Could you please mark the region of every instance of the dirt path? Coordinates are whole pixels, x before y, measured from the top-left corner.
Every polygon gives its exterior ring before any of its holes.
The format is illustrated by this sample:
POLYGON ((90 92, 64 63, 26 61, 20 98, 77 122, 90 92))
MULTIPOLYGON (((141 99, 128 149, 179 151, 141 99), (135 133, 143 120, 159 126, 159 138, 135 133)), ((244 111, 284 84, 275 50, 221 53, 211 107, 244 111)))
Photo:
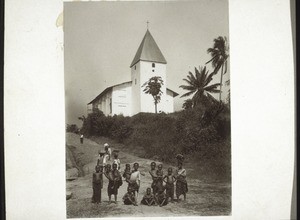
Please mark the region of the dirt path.
MULTIPOLYGON (((119 189, 118 200, 118 204, 108 204, 107 188, 108 180, 104 177, 102 193, 102 204, 95 204, 91 203, 92 191, 92 174, 96 163, 98 150, 103 148, 104 140, 102 146, 86 138, 82 146, 79 142, 79 136, 67 133, 67 144, 79 148, 91 157, 93 161, 84 166, 85 176, 72 181, 67 181, 67 190, 73 193, 72 199, 67 200, 67 218, 91 217, 142 216, 170 216, 193 215, 203 216, 220 215, 229 215, 231 211, 231 186, 227 183, 213 183, 209 184, 202 182, 189 176, 187 178, 189 189, 186 202, 182 201, 169 204, 163 207, 155 206, 148 207, 143 205, 135 206, 127 206, 122 203, 122 196, 126 193, 127 185, 125 181, 119 189)), ((132 164, 137 161, 140 165, 139 169, 143 175, 141 181, 141 186, 138 199, 139 202, 144 194, 147 187, 151 186, 151 178, 148 172, 150 166, 151 160, 137 157, 126 151, 126 147, 124 145, 119 154, 121 162, 121 171, 123 172, 126 163, 132 164)), ((169 166, 164 164, 164 171, 169 166)))

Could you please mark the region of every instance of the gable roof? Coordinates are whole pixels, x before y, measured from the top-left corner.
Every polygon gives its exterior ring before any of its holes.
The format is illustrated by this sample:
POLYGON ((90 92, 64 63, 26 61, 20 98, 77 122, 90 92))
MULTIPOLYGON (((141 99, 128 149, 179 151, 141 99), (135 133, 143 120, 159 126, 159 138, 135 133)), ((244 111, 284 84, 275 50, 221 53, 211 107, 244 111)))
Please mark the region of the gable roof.
POLYGON ((143 39, 140 45, 132 62, 130 66, 131 67, 141 60, 146 61, 156 62, 166 64, 167 62, 159 48, 154 39, 149 31, 150 30, 147 30, 143 39))
MULTIPOLYGON (((95 98, 86 105, 89 105, 93 103, 99 99, 109 91, 111 91, 113 88, 114 87, 125 84, 130 83, 132 83, 132 81, 128 81, 123 83, 118 84, 108 87, 104 90, 95 98)), ((179 94, 172 90, 168 88, 167 89, 167 90, 173 93, 173 97, 175 97, 179 95, 179 94)))
POLYGON ((99 99, 109 91, 111 91, 113 87, 114 87, 125 84, 130 83, 132 83, 132 81, 127 81, 129 82, 126 82, 118 84, 108 87, 104 90, 95 98, 87 104, 87 105, 91 104, 99 99))

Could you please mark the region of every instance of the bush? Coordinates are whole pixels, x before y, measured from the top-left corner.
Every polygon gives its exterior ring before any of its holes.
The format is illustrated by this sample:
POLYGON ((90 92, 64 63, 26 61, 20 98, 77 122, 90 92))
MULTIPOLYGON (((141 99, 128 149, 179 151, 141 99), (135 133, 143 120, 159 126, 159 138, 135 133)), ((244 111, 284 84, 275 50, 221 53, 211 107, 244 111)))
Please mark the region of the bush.
POLYGON ((76 124, 70 124, 72 125, 67 124, 66 131, 67 132, 78 133, 79 130, 76 124))
POLYGON ((121 115, 107 116, 100 112, 89 114, 84 123, 82 129, 88 137, 90 135, 109 137, 122 143, 125 142, 133 146, 142 147, 145 153, 144 157, 151 158, 158 158, 162 161, 172 161, 177 153, 190 154, 197 152, 205 158, 216 156, 225 152, 221 145, 217 144, 230 137, 230 113, 228 109, 225 105, 218 103, 213 103, 207 109, 200 106, 171 114, 166 114, 140 113, 132 117, 125 117, 121 115))

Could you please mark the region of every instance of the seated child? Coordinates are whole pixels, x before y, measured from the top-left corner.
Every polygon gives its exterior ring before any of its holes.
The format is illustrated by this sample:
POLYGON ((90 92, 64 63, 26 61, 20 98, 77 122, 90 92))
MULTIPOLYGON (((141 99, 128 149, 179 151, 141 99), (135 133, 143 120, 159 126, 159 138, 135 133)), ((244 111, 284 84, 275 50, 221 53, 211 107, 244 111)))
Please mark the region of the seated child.
POLYGON ((132 190, 128 190, 127 192, 123 197, 123 201, 125 205, 133 205, 137 206, 137 203, 135 198, 134 193, 132 190))
POLYGON ((141 204, 151 206, 151 205, 155 205, 155 201, 154 196, 151 192, 151 188, 147 188, 146 193, 143 198, 141 202, 141 204))
POLYGON ((169 169, 168 167, 168 175, 165 176, 163 180, 164 180, 165 183, 166 181, 166 193, 167 199, 168 201, 170 197, 171 198, 171 202, 175 201, 174 200, 174 184, 176 180, 175 176, 173 174, 171 166, 169 169))
POLYGON ((156 201, 160 207, 163 206, 164 206, 168 204, 168 200, 165 193, 164 192, 165 188, 164 190, 164 187, 160 187, 159 189, 158 187, 158 192, 155 197, 156 199, 156 201))
POLYGON ((98 164, 95 168, 96 172, 93 173, 93 190, 92 203, 101 203, 101 191, 103 187, 103 166, 99 165, 98 164))

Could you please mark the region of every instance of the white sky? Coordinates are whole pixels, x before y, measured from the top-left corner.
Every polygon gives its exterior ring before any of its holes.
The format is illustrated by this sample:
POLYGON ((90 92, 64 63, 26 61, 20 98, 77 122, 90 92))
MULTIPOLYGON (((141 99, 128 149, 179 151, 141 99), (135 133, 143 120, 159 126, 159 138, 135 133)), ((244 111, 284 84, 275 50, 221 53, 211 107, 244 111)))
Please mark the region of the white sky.
MULTIPOLYGON (((146 21, 150 22, 149 29, 167 61, 167 87, 180 94, 175 100, 175 110, 180 110, 185 99, 180 97, 185 91, 178 87, 185 83, 182 79, 186 77, 188 71, 205 64, 211 57, 206 51, 213 45, 213 39, 223 35, 229 38, 228 11, 228 2, 223 0, 203 0, 199 1, 193 1, 177 2, 173 1, 151 2, 69 2, 64 3, 64 58, 66 102, 66 123, 70 124, 75 123, 81 125, 77 117, 86 114, 87 104, 107 87, 130 80, 130 64, 146 31, 146 21)), ((228 88, 224 88, 223 97, 226 98, 228 88)), ((228 72, 224 77, 224 82, 229 78, 228 72)), ((212 81, 219 82, 219 75, 212 81)), ((208 69, 212 70, 211 65, 207 65, 208 69)))

